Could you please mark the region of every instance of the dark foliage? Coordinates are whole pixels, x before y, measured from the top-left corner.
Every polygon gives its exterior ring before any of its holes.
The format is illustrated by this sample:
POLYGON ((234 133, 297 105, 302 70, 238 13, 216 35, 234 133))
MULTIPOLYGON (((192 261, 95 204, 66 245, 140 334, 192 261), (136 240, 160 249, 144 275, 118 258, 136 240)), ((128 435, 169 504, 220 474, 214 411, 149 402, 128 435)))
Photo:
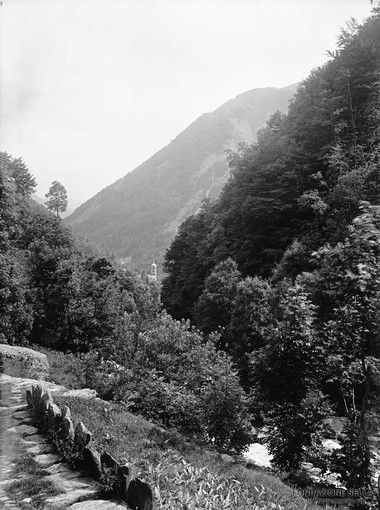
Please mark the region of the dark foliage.
POLYGON ((286 251, 297 238, 304 248, 302 265, 298 264, 297 273, 310 269, 310 253, 324 244, 343 241, 348 232, 348 226, 359 211, 359 203, 365 199, 376 205, 380 201, 379 176, 380 47, 380 17, 377 10, 362 28, 352 23, 341 35, 337 52, 323 67, 317 69, 301 84, 286 116, 279 113, 273 115, 265 128, 258 133, 258 142, 251 146, 243 146, 239 152, 230 155, 231 177, 218 200, 208 208, 206 224, 200 228, 204 211, 182 224, 178 234, 166 255, 167 280, 164 284, 164 304, 178 316, 178 310, 183 310, 189 318, 195 303, 203 290, 205 280, 216 264, 229 257, 237 262, 239 270, 245 275, 269 277, 286 251), (183 282, 187 289, 182 293, 177 291, 183 282))
POLYGON ((337 49, 324 66, 314 70, 300 86, 287 115, 274 114, 258 135, 257 143, 230 154, 231 176, 219 199, 183 224, 166 255, 167 278, 164 283, 163 303, 179 317, 182 311, 205 331, 218 330, 222 334, 218 347, 233 355, 244 388, 250 393, 251 411, 258 423, 265 423, 268 445, 276 465, 285 470, 297 470, 308 452, 318 451, 324 419, 335 414, 345 417, 347 424, 339 438, 343 448, 331 458, 330 466, 347 486, 361 487, 370 485, 370 440, 378 395, 380 290, 379 283, 379 247, 380 83, 380 10, 378 6, 361 27, 352 20, 339 36, 337 49))

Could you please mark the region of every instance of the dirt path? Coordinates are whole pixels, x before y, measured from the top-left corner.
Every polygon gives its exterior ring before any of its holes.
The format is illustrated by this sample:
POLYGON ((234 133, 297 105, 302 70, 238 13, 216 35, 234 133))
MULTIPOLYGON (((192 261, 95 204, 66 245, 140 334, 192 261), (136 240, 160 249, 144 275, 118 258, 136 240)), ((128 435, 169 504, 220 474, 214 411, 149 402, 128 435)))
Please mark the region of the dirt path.
POLYGON ((52 447, 33 425, 29 416, 25 400, 25 389, 41 381, 25 380, 1 374, 0 380, 0 508, 7 510, 120 510, 129 508, 126 504, 120 501, 110 501, 99 499, 99 485, 91 479, 78 472, 73 471, 65 464, 60 462, 52 447))

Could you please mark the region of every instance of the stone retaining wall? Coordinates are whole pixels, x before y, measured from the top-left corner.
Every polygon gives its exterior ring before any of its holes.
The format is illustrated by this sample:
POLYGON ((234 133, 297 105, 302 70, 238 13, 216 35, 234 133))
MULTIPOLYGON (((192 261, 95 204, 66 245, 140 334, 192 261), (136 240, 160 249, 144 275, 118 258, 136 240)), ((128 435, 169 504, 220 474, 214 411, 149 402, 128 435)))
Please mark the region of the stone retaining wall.
POLYGON ((152 510, 154 506, 154 500, 151 488, 144 482, 133 476, 131 466, 121 465, 110 455, 106 452, 97 451, 91 432, 80 421, 74 428, 70 410, 66 405, 62 410, 55 404, 49 391, 43 391, 41 386, 32 386, 31 391, 27 390, 26 396, 29 409, 34 415, 42 432, 48 433, 56 447, 65 458, 75 460, 76 465, 97 480, 106 485, 113 497, 117 496, 128 504, 132 510, 152 510))
POLYGON ((19 377, 44 380, 46 379, 49 373, 49 366, 46 355, 25 347, 15 346, 4 344, 0 344, 0 373, 8 374, 13 377, 19 377))

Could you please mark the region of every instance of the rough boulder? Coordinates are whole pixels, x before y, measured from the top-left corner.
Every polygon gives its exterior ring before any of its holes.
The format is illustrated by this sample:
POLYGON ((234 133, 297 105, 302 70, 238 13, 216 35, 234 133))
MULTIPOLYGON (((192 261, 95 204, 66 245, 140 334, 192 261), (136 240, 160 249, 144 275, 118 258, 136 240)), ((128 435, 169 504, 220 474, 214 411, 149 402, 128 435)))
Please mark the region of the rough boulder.
POLYGON ((6 374, 15 377, 21 377, 25 378, 45 380, 49 373, 49 366, 46 355, 24 347, 13 346, 2 344, 0 344, 0 373, 6 374))

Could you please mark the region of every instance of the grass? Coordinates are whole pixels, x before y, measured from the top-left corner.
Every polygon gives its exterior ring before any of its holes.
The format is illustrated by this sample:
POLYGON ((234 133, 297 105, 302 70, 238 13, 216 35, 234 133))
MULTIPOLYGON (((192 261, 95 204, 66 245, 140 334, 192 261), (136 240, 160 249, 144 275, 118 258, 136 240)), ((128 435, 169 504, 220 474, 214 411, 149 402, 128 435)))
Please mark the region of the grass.
MULTIPOLYGON (((159 508, 167 510, 195 510, 201 508, 208 510, 271 510, 320 510, 329 506, 318 506, 310 500, 306 500, 290 487, 283 483, 278 476, 267 472, 263 469, 246 469, 244 460, 236 458, 227 461, 221 455, 189 441, 174 430, 165 430, 128 411, 125 407, 97 399, 87 400, 79 398, 56 396, 56 403, 70 407, 74 425, 80 420, 92 431, 99 452, 106 451, 112 455, 121 463, 126 463, 133 466, 134 474, 152 487, 159 508)), ((83 363, 73 355, 68 355, 38 347, 39 351, 47 355, 50 367, 50 381, 77 390, 85 385, 83 363)))
POLYGON ((195 444, 186 441, 184 437, 174 431, 166 431, 114 404, 101 401, 97 399, 87 400, 70 397, 57 397, 58 404, 70 406, 74 423, 81 421, 90 428, 99 451, 105 450, 115 457, 119 462, 131 464, 134 468, 136 476, 145 481, 153 488, 159 508, 195 510, 201 508, 208 510, 230 509, 241 510, 249 508, 253 510, 275 509, 282 510, 312 510, 321 508, 306 500, 275 476, 260 470, 248 469, 238 459, 227 461, 215 452, 210 452, 195 444))

